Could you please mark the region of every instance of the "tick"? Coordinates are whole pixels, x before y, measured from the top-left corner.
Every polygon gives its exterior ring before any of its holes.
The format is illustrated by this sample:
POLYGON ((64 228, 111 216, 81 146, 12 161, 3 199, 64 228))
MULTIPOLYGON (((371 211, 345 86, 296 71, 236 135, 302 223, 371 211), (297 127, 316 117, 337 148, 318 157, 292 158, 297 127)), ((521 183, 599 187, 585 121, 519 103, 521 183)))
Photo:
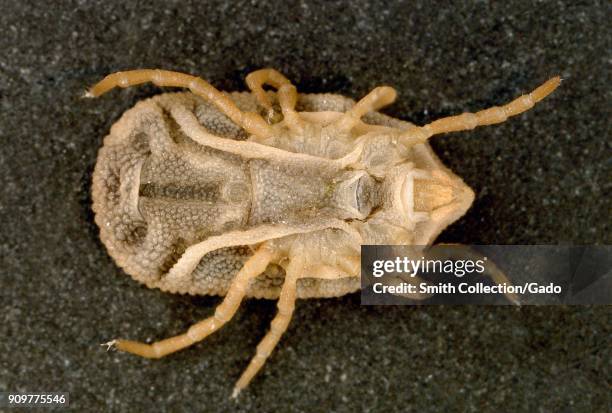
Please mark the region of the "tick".
POLYGON ((389 86, 377 87, 357 102, 338 94, 299 94, 290 81, 274 69, 261 69, 245 77, 250 92, 223 93, 200 78, 181 73, 161 70, 138 70, 113 73, 92 87, 85 96, 97 97, 118 86, 123 88, 143 83, 186 88, 190 93, 166 93, 138 103, 113 125, 100 150, 93 176, 93 208, 102 240, 115 262, 134 278, 149 287, 170 292, 225 296, 212 316, 191 326, 185 333, 150 344, 120 339, 107 343, 120 350, 148 358, 159 358, 201 341, 232 319, 244 297, 278 299, 278 312, 251 361, 234 387, 233 397, 243 390, 264 364, 288 326, 298 298, 340 296, 360 289, 360 245, 368 244, 430 245, 442 230, 463 215, 474 201, 474 193, 463 181, 443 165, 427 143, 432 136, 498 123, 528 110, 558 87, 561 78, 553 77, 538 88, 502 106, 443 118, 420 127, 377 112, 394 101, 397 93, 389 86), (275 91, 263 90, 265 84, 275 91))

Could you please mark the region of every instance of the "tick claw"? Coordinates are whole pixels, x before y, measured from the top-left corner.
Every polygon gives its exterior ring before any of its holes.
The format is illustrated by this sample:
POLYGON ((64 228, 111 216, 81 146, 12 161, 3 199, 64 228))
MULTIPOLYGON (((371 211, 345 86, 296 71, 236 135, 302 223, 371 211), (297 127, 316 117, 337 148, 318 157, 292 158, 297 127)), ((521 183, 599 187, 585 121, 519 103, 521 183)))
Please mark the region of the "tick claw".
POLYGON ((242 389, 240 389, 236 387, 235 387, 232 392, 231 398, 234 399, 236 399, 239 394, 241 390, 242 389))
POLYGON ((116 345, 117 340, 112 340, 110 341, 105 343, 99 344, 102 346, 107 346, 106 352, 107 350, 107 352, 114 348, 115 343, 116 345))

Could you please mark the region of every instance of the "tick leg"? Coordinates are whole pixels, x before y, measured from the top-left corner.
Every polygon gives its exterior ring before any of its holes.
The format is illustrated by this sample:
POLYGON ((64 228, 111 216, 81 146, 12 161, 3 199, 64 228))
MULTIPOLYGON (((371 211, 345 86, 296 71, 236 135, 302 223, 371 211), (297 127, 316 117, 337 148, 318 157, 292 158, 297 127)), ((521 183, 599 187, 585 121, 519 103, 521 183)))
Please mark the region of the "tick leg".
POLYGON ((284 121, 291 130, 302 131, 303 127, 303 122, 295 110, 295 106, 297 102, 297 90, 288 79, 276 70, 267 68, 255 71, 247 75, 246 80, 247 85, 254 95, 260 105, 267 109, 269 118, 273 117, 273 108, 268 96, 263 88, 264 83, 277 89, 279 103, 284 117, 284 121))
POLYGON ((266 93, 263 89, 263 85, 266 84, 272 86, 278 90, 284 85, 292 86, 291 82, 279 72, 270 68, 256 70, 247 75, 245 81, 257 100, 259 104, 268 110, 272 110, 272 105, 266 93))
POLYGON ((232 282, 224 299, 221 304, 216 307, 214 315, 190 327, 187 332, 179 335, 150 344, 126 340, 115 340, 111 342, 117 349, 147 358, 159 358, 190 346, 195 343, 200 341, 219 329, 234 316, 247 290, 252 279, 263 273, 275 254, 264 243, 245 263, 232 282))
POLYGON ((422 142, 434 135, 438 134, 472 129, 478 126, 488 125, 503 122, 510 117, 525 112, 554 91, 559 85, 561 81, 561 77, 557 76, 550 79, 530 93, 521 96, 509 103, 499 107, 495 106, 475 113, 466 112, 459 115, 447 117, 437 120, 422 127, 412 128, 401 136, 422 142))
POLYGON ((161 70, 141 69, 110 74, 96 84, 86 93, 85 97, 97 97, 116 87, 124 88, 144 83, 151 82, 158 86, 166 86, 187 88, 193 93, 211 102, 235 123, 251 134, 262 137, 268 137, 272 135, 272 129, 259 114, 252 112, 242 112, 230 98, 202 79, 194 76, 178 72, 161 70))
POLYGON ((361 265, 361 261, 360 256, 350 255, 344 255, 332 264, 321 263, 310 266, 305 269, 305 272, 308 273, 310 278, 333 280, 349 277, 357 277, 360 275, 361 265))
MULTIPOLYGON (((437 245, 432 248, 439 246, 461 247, 461 253, 459 254, 456 248, 448 249, 443 249, 443 257, 450 257, 454 255, 457 258, 463 259, 468 258, 474 261, 486 259, 482 254, 464 245, 448 243, 435 244, 437 245)), ((486 269, 486 273, 496 284, 500 285, 504 284, 511 286, 512 284, 504 272, 491 260, 487 260, 486 269)), ((507 299, 515 305, 520 305, 520 301, 518 296, 514 293, 508 292, 505 295, 507 299)))
POLYGON ((278 302, 278 313, 272 321, 270 330, 262 340, 257 347, 256 353, 252 360, 235 385, 232 395, 233 398, 237 397, 241 390, 245 388, 261 368, 277 344, 283 334, 286 330, 291 319, 294 310, 296 297, 296 286, 297 280, 302 271, 302 262, 296 258, 292 258, 286 270, 286 275, 284 283, 281 289, 280 296, 278 302))
POLYGON ((283 121, 289 128, 295 132, 300 133, 303 131, 304 125, 304 121, 295 110, 298 96, 295 86, 291 85, 284 85, 279 88, 278 93, 279 104, 280 104, 284 119, 283 121))
POLYGON ((347 111, 337 120, 330 126, 340 132, 348 133, 351 129, 359 123, 361 118, 369 112, 377 110, 392 103, 396 99, 397 95, 396 91, 392 87, 386 86, 381 86, 374 89, 367 95, 357 102, 352 108, 347 111))

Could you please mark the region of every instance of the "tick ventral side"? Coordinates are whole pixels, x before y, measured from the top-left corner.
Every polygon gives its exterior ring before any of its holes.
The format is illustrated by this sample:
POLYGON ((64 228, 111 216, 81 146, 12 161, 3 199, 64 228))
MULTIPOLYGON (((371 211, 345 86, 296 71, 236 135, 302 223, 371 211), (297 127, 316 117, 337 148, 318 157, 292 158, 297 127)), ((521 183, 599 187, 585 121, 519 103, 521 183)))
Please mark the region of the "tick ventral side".
POLYGON ((295 87, 281 74, 269 68, 248 74, 246 81, 251 93, 222 93, 198 77, 155 69, 113 73, 91 88, 85 96, 96 97, 117 86, 126 87, 146 82, 190 89, 191 93, 163 94, 139 103, 114 124, 99 153, 93 177, 93 207, 101 238, 113 258, 127 273, 147 286, 177 293, 225 295, 213 316, 192 326, 186 333, 151 344, 116 339, 106 344, 144 357, 159 358, 200 341, 231 319, 244 297, 278 298, 278 313, 247 369, 236 384, 233 396, 246 386, 264 363, 290 322, 296 298, 339 296, 359 289, 361 244, 430 245, 444 228, 464 214, 474 200, 474 192, 440 162, 426 141, 430 136, 501 122, 532 107, 560 84, 558 76, 506 105, 441 119, 421 127, 375 112, 394 101, 397 93, 389 86, 378 87, 358 102, 333 94, 298 94, 295 87), (263 85, 272 86, 277 92, 264 91, 263 85))

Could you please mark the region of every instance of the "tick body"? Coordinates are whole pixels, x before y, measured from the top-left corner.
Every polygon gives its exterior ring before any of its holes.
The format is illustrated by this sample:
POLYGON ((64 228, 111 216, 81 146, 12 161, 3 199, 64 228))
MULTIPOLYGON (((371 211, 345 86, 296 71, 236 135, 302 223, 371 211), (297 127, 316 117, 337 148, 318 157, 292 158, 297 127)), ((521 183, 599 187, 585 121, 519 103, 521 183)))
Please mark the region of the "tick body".
POLYGON ((87 97, 96 97, 116 87, 127 87, 146 82, 190 89, 190 93, 163 94, 142 102, 126 112, 112 128, 99 153, 93 177, 93 207, 101 238, 113 258, 129 275, 148 286, 170 292, 225 296, 212 316, 192 326, 183 334, 150 344, 120 339, 107 343, 123 351, 149 358, 160 358, 204 339, 232 319, 244 297, 278 299, 278 313, 248 366, 234 387, 234 397, 249 383, 268 358, 290 322, 297 298, 340 296, 360 289, 360 245, 368 244, 430 245, 444 228, 462 216, 473 202, 474 192, 440 162, 426 141, 432 136, 501 122, 530 108, 557 88, 561 78, 552 78, 537 89, 503 106, 447 117, 421 127, 383 115, 376 110, 395 101, 396 91, 388 86, 378 87, 357 102, 336 94, 299 94, 289 80, 273 69, 263 69, 247 75, 248 93, 222 93, 202 79, 181 73, 158 70, 138 70, 111 74, 88 90, 87 97), (271 86, 276 91, 264 91, 263 85, 271 86))

